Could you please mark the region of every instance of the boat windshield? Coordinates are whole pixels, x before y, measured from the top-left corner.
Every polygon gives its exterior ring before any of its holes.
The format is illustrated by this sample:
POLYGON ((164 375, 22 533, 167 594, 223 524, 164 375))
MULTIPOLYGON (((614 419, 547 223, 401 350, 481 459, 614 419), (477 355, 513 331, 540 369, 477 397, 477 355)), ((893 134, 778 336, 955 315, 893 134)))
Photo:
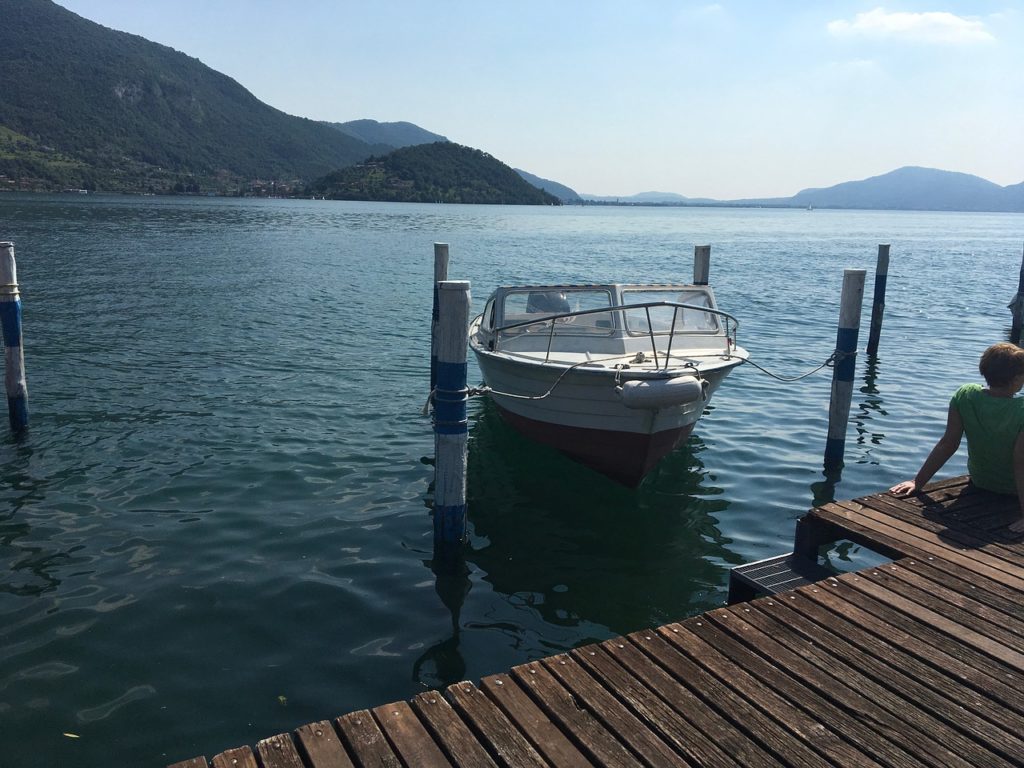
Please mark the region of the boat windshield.
MULTIPOLYGON (((509 292, 504 299, 503 310, 503 324, 508 325, 530 320, 541 320, 550 316, 590 310, 599 310, 611 306, 611 293, 606 289, 593 289, 552 288, 509 292)), ((611 314, 604 312, 595 313, 560 319, 559 333, 584 334, 609 334, 613 326, 611 314)))
MULTIPOLYGON (((710 312, 703 312, 698 309, 683 309, 667 306, 644 309, 633 309, 625 311, 627 329, 631 333, 641 334, 656 333, 670 333, 674 327, 676 332, 718 332, 719 322, 717 316, 710 312)), ((700 307, 711 307, 709 295, 701 290, 670 290, 658 289, 638 290, 624 289, 623 294, 623 304, 640 304, 663 301, 668 301, 700 307)))

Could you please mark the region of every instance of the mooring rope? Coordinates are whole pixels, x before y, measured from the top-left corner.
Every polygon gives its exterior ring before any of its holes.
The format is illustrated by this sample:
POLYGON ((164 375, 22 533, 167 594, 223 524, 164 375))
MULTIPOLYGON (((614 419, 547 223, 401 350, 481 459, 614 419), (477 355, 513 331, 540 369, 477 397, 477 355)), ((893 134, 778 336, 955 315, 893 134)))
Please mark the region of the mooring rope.
MULTIPOLYGON (((533 401, 545 399, 554 391, 568 373, 581 366, 610 361, 614 357, 603 360, 586 360, 569 366, 562 372, 547 391, 539 395, 523 395, 495 390, 488 386, 472 387, 444 393, 448 395, 465 396, 469 398, 487 395, 496 395, 508 398, 533 401)), ((772 372, 749 358, 741 358, 741 362, 751 366, 768 376, 783 383, 792 383, 808 377, 827 367, 833 367, 839 361, 857 355, 856 351, 850 352, 841 352, 836 350, 821 364, 806 372, 792 377, 785 377, 772 372)), ((423 415, 428 415, 430 407, 437 395, 437 389, 430 392, 422 410, 423 415)), ((712 356, 728 360, 738 356, 717 353, 712 356)), ((616 379, 617 383, 625 366, 616 365, 617 374, 616 379)), ((691 363, 687 363, 683 366, 694 368, 699 376, 699 370, 691 363)))
POLYGON ((743 362, 752 366, 772 378, 785 383, 790 383, 798 381, 808 377, 816 373, 826 367, 833 367, 837 362, 850 357, 856 356, 856 351, 852 352, 841 352, 836 350, 822 363, 811 370, 799 375, 792 377, 784 377, 770 371, 758 364, 748 358, 743 360, 743 362))

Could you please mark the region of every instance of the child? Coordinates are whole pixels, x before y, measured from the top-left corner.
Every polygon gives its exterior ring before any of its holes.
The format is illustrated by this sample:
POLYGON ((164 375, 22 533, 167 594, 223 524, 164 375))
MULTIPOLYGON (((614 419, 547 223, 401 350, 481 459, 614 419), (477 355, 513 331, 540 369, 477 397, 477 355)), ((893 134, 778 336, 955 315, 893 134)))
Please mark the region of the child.
POLYGON ((933 448, 913 480, 900 483, 890 489, 895 496, 904 497, 918 492, 958 449, 962 436, 966 432, 968 444, 968 468, 972 484, 994 492, 1018 495, 1021 507, 1021 517, 1008 526, 1012 532, 1024 533, 1024 400, 1013 397, 1024 387, 1024 350, 1010 343, 998 343, 983 351, 978 368, 988 385, 986 389, 977 384, 968 384, 960 387, 953 395, 949 407, 945 432, 933 448))

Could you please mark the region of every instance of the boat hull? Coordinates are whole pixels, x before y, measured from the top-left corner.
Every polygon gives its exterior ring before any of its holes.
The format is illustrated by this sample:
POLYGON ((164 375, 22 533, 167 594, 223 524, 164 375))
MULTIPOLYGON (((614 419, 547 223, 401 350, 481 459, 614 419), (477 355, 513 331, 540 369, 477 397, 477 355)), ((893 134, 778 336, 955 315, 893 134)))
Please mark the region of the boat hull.
POLYGON ((659 461, 689 436, 714 391, 728 373, 740 360, 724 361, 701 372, 707 383, 703 397, 667 407, 638 408, 627 406, 617 388, 625 379, 659 381, 655 375, 629 377, 606 368, 577 368, 567 371, 565 366, 539 364, 519 361, 504 355, 474 350, 492 398, 506 422, 529 438, 558 449, 570 457, 628 487, 636 487, 659 461))
POLYGON ((593 428, 565 426, 529 418, 497 405, 498 409, 505 421, 524 436, 559 450, 567 456, 627 487, 635 488, 663 457, 672 451, 690 435, 694 427, 694 423, 649 434, 614 431, 593 428))

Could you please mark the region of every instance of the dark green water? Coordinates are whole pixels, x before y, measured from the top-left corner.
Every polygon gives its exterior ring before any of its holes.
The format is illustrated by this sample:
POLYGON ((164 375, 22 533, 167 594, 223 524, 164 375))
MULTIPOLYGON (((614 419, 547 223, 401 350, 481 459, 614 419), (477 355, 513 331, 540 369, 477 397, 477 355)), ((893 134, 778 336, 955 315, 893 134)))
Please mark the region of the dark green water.
MULTIPOLYGON (((23 301, 31 429, 23 440, 0 436, 0 724, 4 766, 158 765, 247 743, 316 720, 398 699, 579 645, 701 612, 724 601, 729 566, 789 550, 795 519, 817 500, 870 493, 911 475, 939 433, 951 389, 974 378, 979 351, 1006 335, 1024 239, 1024 215, 688 209, 553 209, 314 202, 0 196, 0 240, 15 240, 23 301), (690 279, 693 244, 712 244, 711 276, 721 307, 740 317, 740 342, 761 365, 790 376, 817 366, 833 349, 843 267, 868 268, 864 347, 877 243, 893 243, 881 355, 869 365, 861 354, 845 468, 838 479, 821 475, 830 381, 828 372, 783 385, 747 367, 727 379, 688 445, 669 457, 637 491, 627 491, 510 432, 483 401, 471 404, 470 533, 465 575, 436 578, 431 566, 431 425, 420 413, 427 394, 432 263, 432 242, 451 243, 451 278, 471 280, 477 309, 494 284, 533 280, 658 282, 690 279)), ((959 455, 942 474, 966 471, 959 455)))

